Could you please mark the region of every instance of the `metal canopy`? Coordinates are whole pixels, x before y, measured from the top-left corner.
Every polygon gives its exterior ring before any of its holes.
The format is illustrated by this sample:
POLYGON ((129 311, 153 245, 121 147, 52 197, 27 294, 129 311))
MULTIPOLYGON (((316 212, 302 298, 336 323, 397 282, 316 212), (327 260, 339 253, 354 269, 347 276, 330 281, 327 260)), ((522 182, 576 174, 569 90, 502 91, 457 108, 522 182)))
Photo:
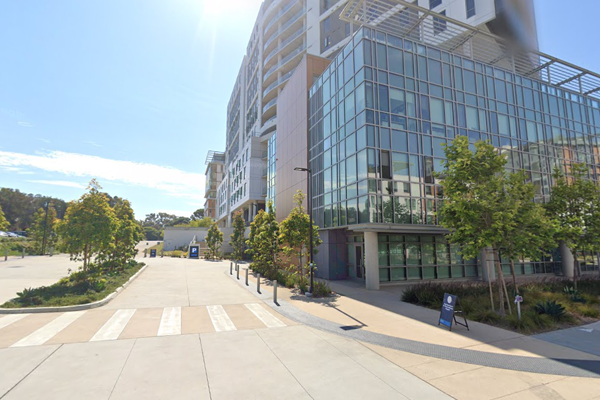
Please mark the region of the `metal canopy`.
POLYGON ((362 25, 394 35, 411 39, 469 59, 508 70, 523 76, 539 80, 545 83, 600 100, 600 74, 588 70, 538 51, 521 48, 501 37, 484 30, 469 25, 403 0, 349 0, 339 17, 344 21, 362 25))

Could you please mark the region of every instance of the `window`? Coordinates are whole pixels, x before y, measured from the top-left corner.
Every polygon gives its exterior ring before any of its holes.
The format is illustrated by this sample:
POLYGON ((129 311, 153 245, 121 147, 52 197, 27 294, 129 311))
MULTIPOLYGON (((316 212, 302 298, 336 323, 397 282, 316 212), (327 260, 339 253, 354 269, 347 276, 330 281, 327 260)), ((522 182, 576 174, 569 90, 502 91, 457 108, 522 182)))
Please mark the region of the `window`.
MULTIPOLYGON (((434 35, 437 35, 445 31, 447 27, 447 23, 446 20, 437 17, 433 17, 433 23, 434 35)), ((444 16, 446 15, 446 11, 444 10, 439 13, 439 14, 444 16)))
POLYGON ((475 0, 466 0, 466 13, 467 19, 472 17, 476 15, 475 2, 475 0))
POLYGON ((330 30, 330 16, 323 21, 323 33, 328 33, 330 30))
POLYGON ((350 36, 351 32, 351 27, 350 23, 346 23, 345 26, 345 37, 346 37, 350 36))
POLYGON ((442 0, 429 0, 429 8, 432 9, 442 4, 442 0))
POLYGON ((329 47, 331 43, 331 39, 330 36, 328 36, 324 38, 324 44, 323 42, 324 49, 330 48, 329 47))

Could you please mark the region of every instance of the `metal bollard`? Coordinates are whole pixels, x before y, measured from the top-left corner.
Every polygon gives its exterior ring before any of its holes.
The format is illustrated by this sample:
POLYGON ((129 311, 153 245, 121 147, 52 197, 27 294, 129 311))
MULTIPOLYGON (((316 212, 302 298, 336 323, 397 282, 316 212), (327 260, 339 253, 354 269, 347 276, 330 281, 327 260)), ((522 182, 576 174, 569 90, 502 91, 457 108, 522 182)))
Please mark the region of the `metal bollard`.
POLYGON ((148 257, 147 256, 147 249, 144 249, 144 258, 148 257))
POLYGON ((274 284, 273 289, 273 300, 276 305, 277 303, 277 293, 278 283, 276 279, 273 283, 274 284))
POLYGON ((164 256, 164 249, 161 249, 161 258, 165 257, 164 256))
POLYGON ((230 275, 232 275, 233 268, 233 264, 231 261, 230 263, 230 275))
POLYGON ((260 295, 261 292, 260 291, 260 280, 261 276, 259 272, 257 278, 257 291, 260 295))
POLYGON ((248 282, 249 270, 250 269, 246 268, 245 273, 245 285, 248 286, 249 284, 248 282))
POLYGON ((5 261, 7 261, 8 257, 8 249, 6 249, 5 252, 5 261))
POLYGON ((25 256, 25 250, 23 247, 22 252, 22 258, 26 257, 25 256))
POLYGON ((236 275, 238 281, 239 279, 239 267, 236 263, 236 275))

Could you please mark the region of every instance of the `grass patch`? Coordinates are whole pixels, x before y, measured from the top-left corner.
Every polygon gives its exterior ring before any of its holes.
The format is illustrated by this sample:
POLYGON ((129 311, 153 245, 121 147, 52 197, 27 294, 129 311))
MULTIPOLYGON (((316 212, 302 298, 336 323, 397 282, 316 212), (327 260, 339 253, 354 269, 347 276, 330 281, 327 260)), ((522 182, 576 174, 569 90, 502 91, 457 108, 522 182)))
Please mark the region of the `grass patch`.
POLYGON ((163 250, 163 246, 164 242, 161 242, 157 244, 148 248, 148 255, 150 251, 152 249, 156 249, 158 254, 163 250))
MULTIPOLYGON (((521 322, 517 318, 516 308, 512 302, 512 314, 502 316, 491 310, 488 285, 484 282, 429 282, 416 284, 408 288, 403 292, 402 301, 419 305, 440 311, 444 293, 456 294, 459 299, 459 304, 468 319, 528 334, 543 332, 591 323, 600 318, 600 280, 596 277, 583 277, 578 282, 578 290, 574 290, 571 281, 561 278, 551 278, 540 281, 527 283, 519 286, 523 301, 521 305, 522 315, 521 322)), ((494 307, 498 307, 498 300, 496 287, 494 287, 494 307)), ((515 292, 511 284, 507 280, 507 289, 510 295, 515 292)))
POLYGON ((52 285, 26 289, 18 293, 16 298, 4 303, 0 307, 7 308, 48 307, 77 305, 100 301, 125 283, 146 264, 132 261, 118 270, 103 271, 97 267, 92 267, 89 272, 76 271, 52 285))
POLYGON ((6 255, 6 251, 8 248, 8 256, 21 256, 24 248, 25 250, 25 255, 37 255, 33 249, 33 240, 28 238, 15 238, 8 237, 0 239, 0 256, 3 257, 6 255))

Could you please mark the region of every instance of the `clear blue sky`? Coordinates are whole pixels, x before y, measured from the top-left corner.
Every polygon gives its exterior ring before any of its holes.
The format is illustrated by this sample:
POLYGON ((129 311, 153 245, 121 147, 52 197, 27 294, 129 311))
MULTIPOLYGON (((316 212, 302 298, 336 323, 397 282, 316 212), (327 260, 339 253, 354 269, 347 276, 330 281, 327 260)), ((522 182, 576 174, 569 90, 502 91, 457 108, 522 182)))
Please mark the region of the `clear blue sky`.
MULTIPOLYGON (((208 150, 224 150, 226 108, 261 0, 1 0, 0 6, 0 186, 72 200, 79 197, 90 178, 96 177, 108 193, 131 199, 138 219, 151 212, 165 211, 187 216, 203 205, 205 158, 208 150)), ((600 71, 600 54, 597 50, 595 30, 600 3, 596 0, 576 0, 576 7, 568 7, 561 0, 535 0, 540 50, 592 70, 600 71)))

